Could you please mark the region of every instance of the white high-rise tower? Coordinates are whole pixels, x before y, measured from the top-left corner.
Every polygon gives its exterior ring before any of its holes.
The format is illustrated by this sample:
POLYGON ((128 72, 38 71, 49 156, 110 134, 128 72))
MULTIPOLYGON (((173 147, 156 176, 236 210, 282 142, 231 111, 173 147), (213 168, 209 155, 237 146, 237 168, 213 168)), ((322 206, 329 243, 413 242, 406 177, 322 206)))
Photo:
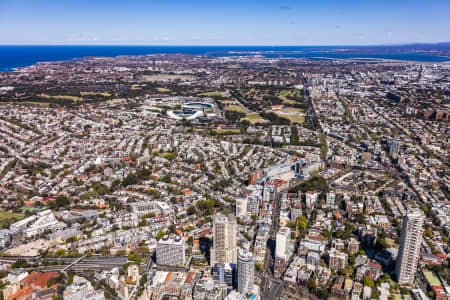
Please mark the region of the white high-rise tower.
POLYGON ((224 216, 226 215, 217 215, 214 220, 213 233, 214 239, 213 241, 214 245, 211 251, 211 265, 214 265, 216 263, 229 263, 236 264, 237 258, 237 242, 236 238, 237 230, 237 225, 236 218, 232 215, 224 216))
POLYGON ((254 279, 254 257, 252 252, 242 249, 240 249, 238 257, 237 270, 238 290, 241 294, 245 295, 251 293, 253 289, 254 279))
POLYGON ((281 227, 279 231, 277 232, 276 236, 276 240, 275 257, 278 258, 282 259, 286 262, 289 258, 292 253, 291 231, 292 230, 288 227, 281 227))
POLYGON ((418 209, 409 209, 407 214, 403 219, 399 251, 395 271, 397 278, 398 284, 412 284, 417 268, 422 240, 424 217, 425 219, 423 212, 418 209))

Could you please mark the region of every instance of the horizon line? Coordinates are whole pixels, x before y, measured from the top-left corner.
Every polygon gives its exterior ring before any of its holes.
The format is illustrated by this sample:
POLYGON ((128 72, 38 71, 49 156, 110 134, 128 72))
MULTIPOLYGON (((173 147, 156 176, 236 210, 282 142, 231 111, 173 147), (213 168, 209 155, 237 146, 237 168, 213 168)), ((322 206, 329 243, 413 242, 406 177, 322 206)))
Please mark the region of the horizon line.
POLYGON ((387 47, 401 46, 424 45, 429 45, 450 44, 450 41, 443 41, 441 42, 418 42, 398 43, 380 44, 376 43, 372 44, 341 44, 319 45, 321 44, 313 45, 289 44, 257 44, 253 45, 249 44, 162 44, 128 43, 130 44, 122 43, 112 43, 84 44, 73 43, 75 44, 67 43, 20 43, 4 43, 4 44, 0 42, 0 46, 138 46, 171 47, 378 47, 387 47))

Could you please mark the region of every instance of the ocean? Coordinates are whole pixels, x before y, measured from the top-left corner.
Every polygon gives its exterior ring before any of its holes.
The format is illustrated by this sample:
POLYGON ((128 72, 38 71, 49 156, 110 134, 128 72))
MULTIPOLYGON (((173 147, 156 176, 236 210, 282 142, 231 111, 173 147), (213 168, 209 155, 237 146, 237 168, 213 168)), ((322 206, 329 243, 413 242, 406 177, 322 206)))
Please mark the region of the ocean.
POLYGON ((340 59, 353 58, 363 60, 372 60, 387 59, 422 62, 441 62, 450 61, 450 57, 446 57, 417 52, 402 52, 398 48, 393 54, 391 50, 385 51, 386 47, 380 47, 379 51, 376 47, 316 46, 225 46, 68 46, 39 46, 5 45, 0 47, 0 71, 10 71, 20 67, 30 66, 38 62, 51 61, 70 60, 88 56, 98 56, 113 57, 123 55, 168 54, 178 53, 198 55, 226 56, 249 55, 262 55, 266 57, 291 57, 313 59, 317 60, 326 59, 340 59), (258 53, 262 51, 265 53, 258 53))

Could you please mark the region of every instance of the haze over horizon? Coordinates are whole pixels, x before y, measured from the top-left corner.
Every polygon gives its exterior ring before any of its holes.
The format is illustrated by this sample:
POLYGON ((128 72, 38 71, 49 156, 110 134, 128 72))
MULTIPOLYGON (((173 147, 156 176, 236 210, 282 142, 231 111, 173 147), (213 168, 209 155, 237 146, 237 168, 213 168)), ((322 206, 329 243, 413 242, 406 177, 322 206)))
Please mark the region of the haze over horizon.
POLYGON ((344 46, 357 45, 394 45, 416 43, 434 43, 450 41, 450 20, 447 13, 450 9, 450 2, 442 0, 422 1, 382 1, 367 3, 351 0, 337 2, 329 0, 317 2, 275 1, 221 1, 212 3, 208 1, 193 1, 189 3, 177 0, 170 3, 136 0, 126 2, 114 0, 85 1, 23 0, 5 0, 0 2, 0 44, 9 44, 106 45, 233 45, 240 46, 267 45, 282 46, 286 45, 305 46, 340 45, 344 46))

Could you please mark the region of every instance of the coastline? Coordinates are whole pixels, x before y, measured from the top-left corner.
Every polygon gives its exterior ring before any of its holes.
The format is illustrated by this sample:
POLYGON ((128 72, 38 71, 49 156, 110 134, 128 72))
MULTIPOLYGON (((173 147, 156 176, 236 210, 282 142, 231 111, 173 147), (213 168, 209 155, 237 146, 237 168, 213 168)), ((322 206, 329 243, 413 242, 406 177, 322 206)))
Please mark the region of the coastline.
POLYGON ((332 46, 326 47, 300 47, 287 46, 275 47, 263 46, 259 47, 253 46, 178 46, 64 46, 22 46, 4 45, 0 47, 0 72, 12 72, 40 63, 60 61, 67 61, 89 57, 102 57, 133 56, 157 54, 175 54, 198 55, 206 55, 214 57, 251 56, 257 54, 269 58, 300 58, 312 60, 318 59, 337 60, 345 60, 363 62, 406 62, 410 63, 437 64, 450 62, 450 56, 441 55, 422 52, 386 53, 381 53, 368 54, 363 51, 360 53, 355 52, 361 47, 354 49, 353 53, 348 52, 344 52, 340 49, 332 46))

